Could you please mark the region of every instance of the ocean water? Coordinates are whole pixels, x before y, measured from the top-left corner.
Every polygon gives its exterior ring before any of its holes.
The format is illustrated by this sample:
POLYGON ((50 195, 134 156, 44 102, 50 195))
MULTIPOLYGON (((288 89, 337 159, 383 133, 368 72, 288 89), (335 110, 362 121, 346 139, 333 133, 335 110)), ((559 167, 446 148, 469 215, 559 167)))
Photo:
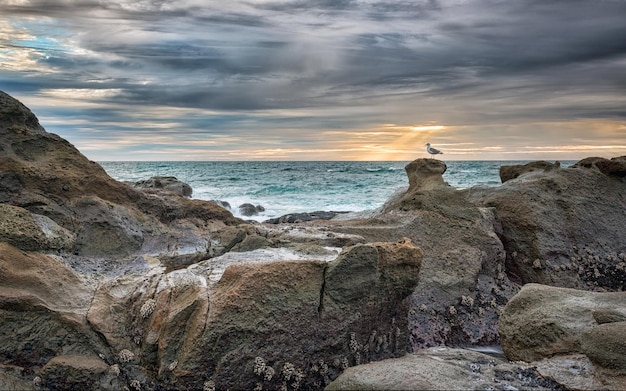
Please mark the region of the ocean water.
MULTIPOLYGON (((245 202, 263 206, 265 211, 256 216, 246 217, 261 221, 291 213, 321 211, 342 211, 357 212, 379 208, 396 190, 408 187, 408 180, 404 167, 410 162, 359 162, 345 161, 337 162, 327 161, 305 162, 281 161, 277 162, 257 161, 235 162, 134 162, 99 162, 109 175, 120 181, 137 181, 155 176, 173 176, 190 185, 193 190, 192 198, 225 201, 231 205, 233 214, 241 217, 237 207, 245 202)), ((443 179, 453 187, 465 188, 477 185, 495 186, 500 184, 499 169, 501 165, 524 164, 528 161, 450 161, 443 179)), ((561 162, 563 167, 574 162, 561 162)))

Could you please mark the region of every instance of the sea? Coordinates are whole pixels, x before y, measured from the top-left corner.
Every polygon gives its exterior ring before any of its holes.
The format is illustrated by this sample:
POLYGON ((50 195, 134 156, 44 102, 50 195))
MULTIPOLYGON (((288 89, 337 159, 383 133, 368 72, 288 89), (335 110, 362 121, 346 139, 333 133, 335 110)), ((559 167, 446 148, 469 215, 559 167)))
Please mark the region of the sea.
MULTIPOLYGON (((116 180, 134 182, 156 176, 173 176, 191 186, 193 190, 192 198, 206 200, 217 200, 228 203, 234 216, 261 221, 294 213, 321 211, 352 212, 370 211, 380 207, 397 191, 408 187, 408 180, 404 167, 410 162, 392 161, 290 161, 190 162, 105 161, 98 163, 116 180), (265 210, 254 216, 241 216, 238 207, 245 203, 261 206, 265 210)), ((499 169, 502 165, 525 164, 529 161, 449 161, 443 177, 448 184, 457 188, 466 188, 474 186, 500 186, 499 169)), ((575 162, 562 162, 560 167, 567 167, 575 162)))

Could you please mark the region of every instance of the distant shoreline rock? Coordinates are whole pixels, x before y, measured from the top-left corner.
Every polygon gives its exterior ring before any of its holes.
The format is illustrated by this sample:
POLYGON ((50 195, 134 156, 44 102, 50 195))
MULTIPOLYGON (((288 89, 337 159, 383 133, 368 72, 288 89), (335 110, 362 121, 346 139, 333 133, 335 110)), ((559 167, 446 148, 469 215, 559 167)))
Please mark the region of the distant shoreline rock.
POLYGON ((172 176, 155 176, 148 179, 138 181, 133 184, 134 187, 140 189, 159 190, 166 191, 186 197, 191 197, 193 193, 191 186, 183 182, 172 176))

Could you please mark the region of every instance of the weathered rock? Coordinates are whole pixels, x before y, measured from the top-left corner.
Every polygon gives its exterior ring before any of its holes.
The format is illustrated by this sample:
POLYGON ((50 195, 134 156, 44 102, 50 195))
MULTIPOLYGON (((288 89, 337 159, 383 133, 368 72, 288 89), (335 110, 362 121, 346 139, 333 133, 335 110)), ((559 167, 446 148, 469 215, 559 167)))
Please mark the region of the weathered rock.
POLYGON ((551 163, 546 161, 536 161, 521 165, 504 165, 500 167, 499 171, 499 175, 502 183, 504 183, 519 176, 530 172, 537 171, 545 172, 555 170, 560 168, 560 162, 551 163))
POLYGON ((555 382, 544 378, 530 365, 515 364, 484 354, 467 350, 438 347, 418 351, 400 358, 395 358, 348 368, 324 390, 328 391, 349 390, 462 390, 472 389, 477 390, 495 389, 506 390, 528 389, 539 390, 552 390, 559 389, 559 385, 555 382))
POLYGON ((417 163, 407 166, 415 169, 407 169, 414 178, 414 185, 388 201, 378 214, 368 219, 348 221, 329 221, 332 231, 345 232, 362 236, 367 241, 394 241, 406 236, 424 251, 420 281, 411 295, 409 317, 411 350, 440 345, 489 345, 498 343, 497 325, 498 313, 518 289, 505 275, 505 253, 501 242, 495 232, 496 221, 493 209, 478 207, 467 200, 467 191, 460 191, 444 184, 441 174, 444 170, 444 163, 431 159, 418 159, 417 163))
MULTIPOLYGON (((407 346, 405 300, 417 282, 422 252, 408 241, 396 243, 377 243, 352 247, 330 264, 320 261, 291 261, 233 264, 227 267, 216 284, 210 270, 205 271, 198 265, 170 273, 162 278, 155 291, 151 288, 128 290, 119 303, 136 307, 153 299, 154 309, 144 318, 119 323, 115 344, 128 343, 129 336, 120 335, 122 324, 137 324, 138 335, 143 335, 142 352, 135 351, 135 356, 150 359, 143 365, 156 365, 161 384, 198 388, 206 381, 212 381, 220 388, 253 388, 259 384, 271 388, 283 385, 307 388, 320 388, 339 374, 344 367, 362 362, 404 354, 407 346), (141 300, 134 301, 134 292, 146 291, 141 300), (345 278, 348 271, 357 272, 349 278, 345 278)), ((103 313, 95 324, 111 323, 113 316, 103 313)), ((101 303, 106 308, 108 299, 101 303)), ((101 326, 100 331, 108 335, 101 326)))
POLYGON ((142 222, 132 210, 126 207, 106 201, 98 197, 90 196, 78 198, 72 207, 84 216, 91 217, 83 222, 77 232, 76 247, 74 251, 77 255, 94 256, 125 256, 136 252, 141 249, 144 237, 142 222))
POLYGON ((418 159, 409 163, 405 168, 409 182, 409 193, 418 190, 428 190, 447 185, 443 180, 442 176, 445 172, 447 168, 446 164, 442 161, 435 159, 418 159))
POLYGON ((64 354, 89 354, 104 349, 98 335, 92 331, 85 319, 95 288, 87 284, 71 269, 56 258, 35 253, 25 253, 5 243, 0 243, 0 362, 27 368, 35 368, 43 366, 52 357, 64 354))
MULTIPOLYGON (((626 320, 619 322, 615 322, 602 324, 584 331, 581 337, 581 351, 591 359, 591 361, 602 367, 615 370, 622 375, 626 375, 626 320)), ((624 311, 626 314, 626 304, 624 304, 624 311)))
MULTIPOLYGON (((34 391, 37 389, 35 385, 32 381, 26 381, 22 379, 27 376, 25 376, 23 368, 15 366, 5 365, 0 365, 0 390, 23 391, 34 391)), ((34 376, 29 376, 32 378, 34 376)))
POLYGON ((98 357, 79 355, 63 355, 52 358, 42 369, 41 374, 42 381, 41 385, 53 390, 75 390, 94 389, 98 384, 101 377, 106 374, 109 369, 108 365, 98 357))
POLYGON ((138 320, 142 318, 144 313, 141 309, 147 299, 143 296, 147 292, 154 292, 161 276, 157 267, 144 272, 144 276, 131 275, 103 281, 94 294, 91 305, 86 315, 91 327, 103 337, 112 351, 119 352, 125 349, 138 352, 137 343, 141 338, 137 324, 138 320))
POLYGON ((506 273, 511 280, 521 284, 532 282, 587 290, 601 288, 612 290, 626 289, 626 241, 623 234, 626 230, 626 184, 595 170, 574 167, 557 169, 525 175, 495 188, 476 187, 468 190, 470 200, 478 205, 494 208, 497 222, 496 229, 506 251, 506 273))
POLYGON ((263 206, 259 205, 256 206, 250 203, 244 203, 238 207, 238 209, 241 215, 246 216, 252 216, 257 215, 261 212, 265 211, 265 209, 263 206))
POLYGON ((293 223, 297 223, 310 221, 317 220, 329 220, 333 218, 339 214, 348 213, 346 212, 324 211, 316 211, 314 212, 296 213, 284 215, 277 218, 274 218, 263 221, 265 223, 272 224, 293 223))
POLYGON ((554 381, 565 389, 570 390, 592 391, 601 390, 623 390, 626 383, 626 377, 615 373, 611 371, 605 371, 591 363, 588 357, 582 354, 572 354, 570 355, 560 355, 534 362, 531 365, 545 378, 554 381))
POLYGON ((145 189, 170 192, 179 195, 190 198, 193 193, 191 186, 183 182, 172 176, 156 176, 148 179, 135 182, 133 186, 139 189, 145 189))
MULTIPOLYGON (((546 286, 537 284, 527 284, 507 304, 499 320, 499 330, 502 347, 507 357, 511 360, 535 361, 561 354, 585 353, 584 340, 593 338, 593 342, 586 342, 587 349, 595 352, 615 340, 608 338, 603 328, 593 331, 599 327, 606 327, 598 325, 594 317, 594 311, 603 310, 626 314, 626 292, 610 292, 602 293, 546 286)), ((622 329, 618 336, 623 334, 624 322, 605 324, 612 330, 622 329)), ((609 349, 606 353, 606 362, 612 362, 619 353, 609 349)), ((600 357, 594 356, 594 360, 603 361, 600 357)))
POLYGON ((584 168, 589 168, 597 170, 608 176, 612 176, 620 178, 626 177, 626 156, 616 157, 617 158, 608 159, 600 157, 592 157, 586 158, 574 164, 572 167, 577 168, 579 167, 584 168))
POLYGON ((604 309, 600 308, 598 309, 593 309, 592 313, 594 320, 599 324, 618 322, 622 322, 626 321, 626 311, 619 312, 621 311, 614 309, 604 309))
POLYGON ((39 250, 48 248, 49 246, 45 235, 29 212, 25 209, 5 204, 0 204, 0 241, 8 243, 18 248, 25 250, 39 250))
MULTIPOLYGON (((32 237, 21 236, 26 242, 18 244, 16 235, 6 239, 26 249, 48 250, 65 250, 86 257, 127 257, 147 252, 153 254, 167 252, 172 243, 196 242, 209 239, 218 244, 212 236, 224 226, 244 223, 229 212, 209 202, 187 199, 171 193, 147 193, 110 178, 98 164, 90 161, 67 141, 44 130, 30 110, 5 93, 0 92, 0 202, 25 209, 31 213, 39 230, 32 223, 31 219, 23 214, 13 216, 11 223, 3 220, 2 224, 30 224, 30 228, 24 227, 32 237)), ((154 187, 159 183, 165 188, 173 187, 187 193, 186 187, 172 179, 153 180, 154 187)), ((208 257, 205 245, 196 258, 208 257)))
POLYGON ((242 252, 251 251, 262 248, 269 247, 271 243, 268 239, 262 236, 256 235, 248 235, 239 243, 232 247, 232 251, 238 251, 242 252))

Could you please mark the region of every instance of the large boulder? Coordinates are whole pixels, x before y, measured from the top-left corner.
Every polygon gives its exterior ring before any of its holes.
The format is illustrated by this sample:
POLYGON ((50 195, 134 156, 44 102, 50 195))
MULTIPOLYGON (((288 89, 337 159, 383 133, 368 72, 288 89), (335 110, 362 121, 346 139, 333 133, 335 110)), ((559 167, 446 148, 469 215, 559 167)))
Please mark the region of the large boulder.
POLYGON ((622 319, 626 314, 626 292, 608 292, 602 293, 554 287, 537 284, 527 284, 507 304, 499 321, 499 330, 502 347, 507 357, 512 360, 534 361, 560 354, 585 353, 590 352, 589 356, 592 361, 614 366, 617 361, 626 362, 626 350, 623 350, 623 343, 615 343, 626 331, 626 322, 622 321, 600 324, 597 319, 608 320, 607 314, 613 314, 613 319, 622 319))
POLYGON ((467 192, 458 190, 446 185, 442 177, 446 163, 431 159, 419 159, 407 165, 406 169, 411 185, 390 199, 376 215, 367 219, 357 220, 330 221, 331 230, 361 235, 367 241, 394 241, 406 236, 424 251, 420 280, 411 295, 409 315, 410 351, 427 347, 443 345, 485 345, 498 343, 497 322, 499 312, 518 289, 505 274, 505 252, 496 231, 495 212, 490 208, 478 207, 467 200, 467 192))
POLYGON ((576 168, 580 167, 585 168, 594 169, 608 176, 612 176, 618 178, 622 178, 626 177, 626 156, 622 156, 609 159, 598 157, 591 157, 583 159, 572 166, 576 168))
POLYGON ((265 211, 264 207, 260 205, 256 205, 256 206, 250 203, 244 203, 239 206, 238 209, 241 215, 246 216, 248 217, 257 215, 261 212, 265 211))
POLYGON ((153 369, 159 383, 170 388, 202 388, 205 383, 214 384, 220 389, 251 389, 259 385, 265 388, 290 387, 321 388, 348 366, 403 355, 408 347, 407 324, 407 299, 417 283, 423 253, 408 240, 395 243, 374 243, 347 248, 337 259, 329 263, 321 260, 254 261, 218 263, 222 256, 161 275, 157 266, 145 279, 138 275, 120 277, 100 286, 88 314, 89 322, 106 340, 114 352, 126 351, 133 359, 120 368, 123 373, 135 373, 140 367, 153 369))
POLYGON ((596 169, 586 168, 586 164, 577 164, 570 168, 553 168, 548 171, 537 171, 523 175, 496 188, 477 187, 469 189, 469 199, 477 205, 494 208, 497 223, 496 228, 506 251, 506 271, 509 278, 520 284, 533 282, 542 284, 590 290, 600 288, 612 290, 626 290, 626 240, 624 234, 626 230, 626 182, 596 169))
POLYGON ((106 376, 110 366, 98 357, 81 355, 62 355, 53 358, 42 368, 41 375, 42 380, 41 385, 50 389, 57 390, 64 390, 93 389, 100 388, 100 380, 106 376))
POLYGON ((69 354, 94 354, 94 352, 106 350, 97 333, 93 332, 86 320, 85 315, 91 303, 95 286, 84 281, 84 279, 57 257, 21 251, 6 243, 0 243, 0 362, 30 369, 41 367, 50 359, 58 355, 69 354))
POLYGON ((57 224, 49 218, 41 215, 33 214, 22 208, 6 204, 0 204, 0 242, 5 242, 24 250, 29 250, 33 251, 50 249, 59 250, 68 250, 72 248, 75 242, 76 237, 73 233, 57 224))
MULTIPOLYGON (((0 238, 26 250, 62 250, 84 257, 130 257, 146 252, 155 255, 166 253, 171 257, 181 256, 190 258, 189 252, 195 252, 194 260, 216 255, 214 249, 221 244, 215 234, 226 227, 244 223, 213 203, 187 199, 171 192, 148 193, 112 179, 97 163, 90 161, 68 142, 57 135, 46 132, 32 112, 18 101, 0 91, 0 202, 6 206, 0 226, 0 238), (183 247, 189 242, 194 243, 181 251, 171 250, 183 247), (10 235, 11 223, 16 230, 10 235)), ((163 178, 151 182, 167 189, 174 188, 187 195, 190 189, 175 181, 163 178)))
POLYGON ((148 179, 139 181, 134 183, 133 186, 140 189, 148 189, 152 191, 164 191, 169 192, 187 197, 191 197, 193 191, 190 185, 179 180, 175 177, 171 176, 155 176, 148 179))
POLYGON ((469 350, 439 347, 421 350, 403 357, 385 360, 348 368, 324 390, 328 391, 351 390, 377 390, 381 391, 392 390, 488 390, 492 389, 507 390, 529 389, 538 390, 550 390, 559 389, 558 384, 541 376, 534 367, 520 363, 509 363, 501 358, 469 350))
POLYGON ((544 161, 536 161, 521 165, 502 165, 499 170, 499 174, 502 184, 521 175, 531 172, 537 171, 541 172, 545 172, 557 169, 560 167, 560 162, 551 163, 544 161))

